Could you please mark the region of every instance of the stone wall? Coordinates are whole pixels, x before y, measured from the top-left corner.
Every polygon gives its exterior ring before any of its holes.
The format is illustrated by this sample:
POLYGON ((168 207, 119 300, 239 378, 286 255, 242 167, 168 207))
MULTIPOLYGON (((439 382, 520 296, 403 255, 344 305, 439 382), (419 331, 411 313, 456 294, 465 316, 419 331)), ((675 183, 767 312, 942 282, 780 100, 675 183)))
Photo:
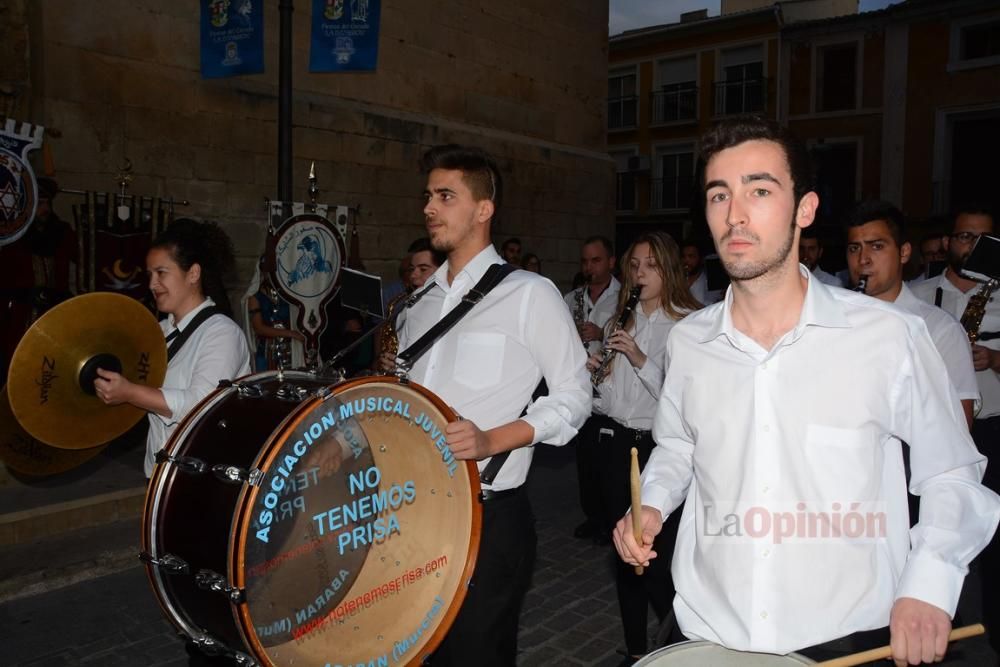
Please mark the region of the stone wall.
MULTIPOLYGON (((448 142, 478 143, 498 156, 507 182, 505 211, 495 239, 520 236, 525 251, 539 254, 546 274, 565 287, 577 267, 579 240, 593 233, 613 234, 613 163, 604 155, 608 8, 606 0, 554 3, 544 0, 503 3, 472 0, 383 0, 378 70, 374 73, 308 74, 310 3, 298 0, 294 16, 294 182, 296 199, 305 199, 309 163, 315 161, 322 202, 360 206, 361 251, 367 269, 391 279, 408 242, 423 234, 418 158, 429 145, 448 142)), ((24 33, 29 38, 20 66, 31 75, 10 115, 55 129, 49 140, 58 180, 65 188, 115 190, 115 175, 127 157, 133 164, 132 193, 190 200, 179 213, 220 220, 235 240, 241 268, 231 287, 237 292, 246 281, 263 244, 264 197, 276 197, 278 2, 265 2, 265 74, 218 80, 200 79, 197 1, 107 0, 99 2, 0 0, 0 10, 14 18, 0 29, 0 41, 9 52, 8 39, 24 33)), ((69 220, 69 195, 57 199, 57 210, 69 220)))

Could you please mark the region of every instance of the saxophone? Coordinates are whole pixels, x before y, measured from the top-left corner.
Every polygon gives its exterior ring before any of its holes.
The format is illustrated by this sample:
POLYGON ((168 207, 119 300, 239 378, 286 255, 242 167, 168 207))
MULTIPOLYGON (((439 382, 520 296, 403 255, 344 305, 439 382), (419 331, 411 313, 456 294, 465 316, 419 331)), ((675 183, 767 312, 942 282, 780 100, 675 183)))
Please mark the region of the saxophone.
POLYGON ((992 279, 982 285, 977 293, 970 298, 960 321, 968 336, 971 343, 975 344, 980 338, 980 328, 985 315, 986 307, 990 300, 993 292, 1000 286, 1000 280, 992 279))
MULTIPOLYGON (((584 284, 577 288, 574 293, 574 305, 572 315, 573 319, 579 333, 587 320, 585 301, 585 297, 590 281, 590 276, 585 276, 585 280, 584 284)), ((586 349, 586 344, 583 345, 586 349)))
MULTIPOLYGON (((399 344, 398 337, 398 333, 395 328, 395 317, 399 306, 405 302, 405 300, 411 296, 410 292, 405 291, 393 298, 388 305, 385 320, 385 324, 379 334, 378 348, 384 353, 389 351, 394 357, 397 353, 399 344)), ((376 358, 376 365, 378 362, 378 358, 376 358)))
MULTIPOLYGON (((626 301, 621 314, 614 327, 609 333, 608 337, 615 332, 625 327, 634 309, 638 302, 642 286, 640 285, 632 288, 626 301)), ((618 351, 606 346, 603 349, 603 357, 599 366, 591 373, 591 380, 592 384, 595 388, 605 380, 610 370, 610 364, 617 354, 618 351)))

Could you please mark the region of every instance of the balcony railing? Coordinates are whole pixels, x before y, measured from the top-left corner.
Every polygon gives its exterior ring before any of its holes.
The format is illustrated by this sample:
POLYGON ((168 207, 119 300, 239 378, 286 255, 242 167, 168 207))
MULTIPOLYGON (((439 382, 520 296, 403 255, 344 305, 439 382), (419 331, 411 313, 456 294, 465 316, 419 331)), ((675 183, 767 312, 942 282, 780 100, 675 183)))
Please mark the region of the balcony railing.
POLYGON ((767 78, 719 81, 715 83, 715 112, 716 116, 758 112, 766 111, 768 82, 767 78))
POLYGON ((637 183, 636 174, 629 172, 617 173, 616 196, 616 211, 635 211, 637 208, 637 183))
POLYGON ((694 179, 692 176, 664 179, 655 179, 651 181, 651 208, 657 210, 688 209, 692 203, 694 179))
POLYGON ((612 130, 635 127, 637 123, 637 95, 626 96, 608 99, 608 128, 612 130))
POLYGON ((692 87, 675 90, 652 92, 652 122, 656 123, 695 120, 697 116, 697 87, 692 87))

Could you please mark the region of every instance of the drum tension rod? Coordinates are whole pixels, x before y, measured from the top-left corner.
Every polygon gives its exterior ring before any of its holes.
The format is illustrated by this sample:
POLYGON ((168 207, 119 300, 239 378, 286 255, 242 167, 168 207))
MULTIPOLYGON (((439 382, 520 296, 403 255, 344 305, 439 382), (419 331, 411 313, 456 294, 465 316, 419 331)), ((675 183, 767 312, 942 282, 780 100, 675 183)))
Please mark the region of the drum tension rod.
POLYGON ((207 634, 192 637, 182 633, 180 634, 190 641, 201 652, 210 657, 225 657, 231 660, 239 667, 261 667, 259 662, 250 656, 246 654, 231 649, 223 643, 207 634))
POLYGON ((209 470, 208 464, 198 458, 185 456, 181 457, 176 457, 168 454, 163 450, 156 452, 155 459, 157 463, 171 463, 177 466, 183 472, 191 474, 203 474, 209 470))
POLYGON ((238 381, 224 379, 219 381, 218 388, 235 388, 239 396, 245 397, 258 398, 264 396, 266 392, 259 384, 250 384, 238 381))
POLYGON ((160 450, 155 456, 156 463, 171 463, 177 466, 182 472, 195 475, 205 474, 210 471, 221 481, 236 484, 247 483, 252 486, 259 486, 265 474, 259 469, 250 470, 227 464, 218 464, 211 466, 203 460, 193 457, 177 457, 166 454, 164 450, 160 450))
POLYGON ((199 588, 224 594, 232 603, 237 604, 244 602, 245 598, 245 591, 240 588, 228 585, 225 577, 220 574, 210 570, 202 569, 195 574, 195 583, 199 588))
POLYGON ((152 556, 152 554, 143 551, 139 553, 139 559, 144 563, 161 568, 168 574, 174 575, 177 574, 188 574, 190 570, 188 564, 182 559, 171 554, 165 554, 162 558, 158 559, 152 556))
POLYGON ((245 482, 252 486, 258 486, 264 477, 264 473, 258 469, 249 470, 232 465, 222 464, 213 465, 211 469, 217 478, 224 482, 238 484, 245 482))

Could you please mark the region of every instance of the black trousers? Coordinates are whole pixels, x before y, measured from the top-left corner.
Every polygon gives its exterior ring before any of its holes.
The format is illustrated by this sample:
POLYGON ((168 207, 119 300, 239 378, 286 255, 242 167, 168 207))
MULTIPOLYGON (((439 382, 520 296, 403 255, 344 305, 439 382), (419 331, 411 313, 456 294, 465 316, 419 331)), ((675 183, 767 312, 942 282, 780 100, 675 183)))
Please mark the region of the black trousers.
POLYGON ((483 505, 483 526, 476 568, 466 597, 454 623, 429 663, 435 667, 469 667, 513 667, 516 663, 518 621, 523 600, 530 584, 537 544, 534 516, 526 493, 521 491, 513 495, 485 501, 483 505))
MULTIPOLYGON (((637 575, 633 567, 624 563, 613 549, 617 595, 627 650, 629 654, 640 655, 647 652, 648 610, 650 603, 661 622, 671 609, 675 592, 670 571, 671 560, 676 539, 681 507, 668 518, 654 542, 657 558, 653 559, 641 575, 637 575)), ((627 429, 608 417, 594 417, 598 437, 597 442, 602 462, 601 499, 606 511, 603 524, 613 526, 628 511, 631 502, 630 485, 631 447, 637 448, 640 470, 644 468, 655 445, 649 432, 627 429)))
POLYGON ((591 416, 586 421, 573 440, 575 448, 580 502, 581 508, 587 520, 595 526, 600 526, 602 530, 605 513, 601 501, 601 464, 597 442, 597 430, 594 425, 599 416, 591 416))
MULTIPOLYGON (((978 557, 978 568, 982 584, 983 623, 987 627, 990 644, 994 651, 1000 654, 1000 592, 1000 537, 995 534, 991 542, 978 557)), ((983 481, 984 485, 1000 494, 1000 415, 989 418, 973 420, 972 437, 980 452, 989 459, 983 481)))

